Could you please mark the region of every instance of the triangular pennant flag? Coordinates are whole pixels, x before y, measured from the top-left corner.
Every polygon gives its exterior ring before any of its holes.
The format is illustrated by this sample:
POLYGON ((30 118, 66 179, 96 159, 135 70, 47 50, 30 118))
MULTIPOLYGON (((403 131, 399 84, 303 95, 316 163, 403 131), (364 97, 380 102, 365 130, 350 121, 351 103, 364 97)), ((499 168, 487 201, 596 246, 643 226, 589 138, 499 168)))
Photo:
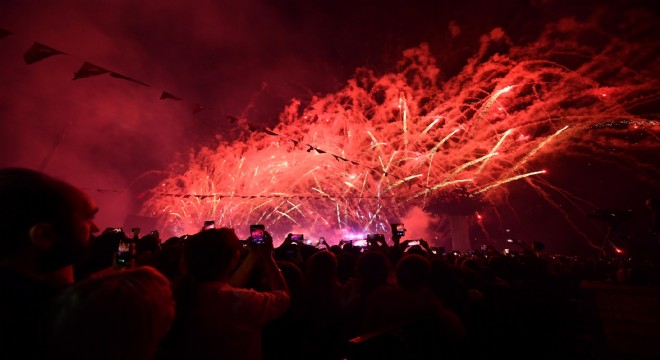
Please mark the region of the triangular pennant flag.
POLYGON ((322 154, 326 153, 326 151, 316 148, 313 150, 316 150, 316 152, 322 154))
POLYGON ((78 79, 97 76, 105 74, 111 72, 108 70, 88 62, 85 62, 81 67, 74 75, 73 81, 78 79))
POLYGON ((334 160, 340 161, 338 160, 346 161, 348 160, 344 158, 334 154, 331 155, 336 159, 334 160))
POLYGON ((195 103, 193 106, 193 114, 196 114, 206 109, 207 109, 207 107, 203 105, 195 103))
POLYGON ((299 141, 291 139, 289 139, 292 143, 293 141, 294 147, 298 145, 299 141))
POLYGON ((13 33, 5 29, 1 28, 0 29, 0 39, 1 39, 12 34, 14 34, 13 33))
POLYGON ((353 164, 356 165, 360 165, 358 162, 354 161, 349 161, 353 164))
POLYGON ((138 80, 119 74, 115 72, 111 72, 110 75, 112 77, 121 79, 129 81, 142 85, 146 87, 150 87, 151 86, 147 84, 138 80))
POLYGON ((315 149, 314 148, 314 147, 308 144, 306 144, 308 147, 309 148, 305 151, 310 152, 315 149))
POLYGON ((172 94, 168 92, 164 91, 163 91, 160 97, 161 100, 165 100, 169 99, 174 100, 179 100, 177 101, 183 100, 183 99, 172 94))
POLYGON ((278 136, 280 135, 267 129, 263 129, 264 132, 269 135, 274 136, 278 136))
POLYGON ((35 42, 26 52, 23 56, 24 60, 26 64, 32 64, 39 61, 54 55, 65 54, 65 53, 61 51, 39 43, 35 42))

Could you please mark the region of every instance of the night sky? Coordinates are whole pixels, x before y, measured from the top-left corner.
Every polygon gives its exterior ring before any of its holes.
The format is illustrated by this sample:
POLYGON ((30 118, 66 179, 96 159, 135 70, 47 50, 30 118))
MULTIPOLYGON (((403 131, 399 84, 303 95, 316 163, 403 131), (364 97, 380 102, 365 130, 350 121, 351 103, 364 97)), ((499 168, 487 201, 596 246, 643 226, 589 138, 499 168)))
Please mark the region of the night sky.
MULTIPOLYGON (((339 90, 359 66, 379 72, 391 71, 404 50, 427 42, 441 69, 440 80, 452 79, 478 49, 480 37, 497 27, 502 28, 515 45, 535 41, 548 23, 570 16, 581 21, 598 21, 604 32, 617 33, 631 41, 658 33, 658 14, 654 1, 564 1, 542 0, 518 1, 278 1, 258 0, 234 1, 64 1, 6 0, 0 3, 0 27, 13 34, 0 39, 0 78, 2 85, 0 100, 0 167, 19 166, 42 170, 85 189, 101 206, 98 221, 101 228, 124 225, 126 215, 137 214, 141 205, 139 195, 157 184, 170 163, 205 145, 238 139, 244 127, 274 127, 283 108, 293 97, 307 103, 312 97, 339 90), (72 81, 74 74, 86 61, 150 85, 150 87, 105 75, 72 81), (66 53, 26 66, 23 54, 35 41, 66 53), (641 24, 633 34, 619 24, 633 13, 641 24), (181 101, 159 99, 163 90, 178 96, 181 101), (194 104, 201 104, 207 108, 193 115, 194 104)), ((555 170, 547 180, 592 204, 593 208, 633 209, 635 226, 643 230, 649 226, 644 200, 651 196, 660 197, 658 146, 650 149, 630 147, 621 150, 649 165, 638 169, 642 176, 612 165, 618 162, 590 163, 587 156, 570 160, 549 157, 547 161, 555 170)), ((537 197, 523 182, 510 185, 508 199, 499 211, 506 220, 490 227, 491 235, 505 238, 509 228, 514 236, 529 240, 540 239, 548 243, 548 252, 581 252, 589 249, 575 237, 575 232, 547 202, 528 200, 537 197)), ((606 224, 577 211, 570 216, 580 217, 579 226, 594 239, 603 239, 608 230, 606 224)), ((657 121, 658 100, 640 112, 657 121)), ((658 139, 658 125, 648 131, 658 139)), ((658 53, 654 65, 658 70, 658 53)))

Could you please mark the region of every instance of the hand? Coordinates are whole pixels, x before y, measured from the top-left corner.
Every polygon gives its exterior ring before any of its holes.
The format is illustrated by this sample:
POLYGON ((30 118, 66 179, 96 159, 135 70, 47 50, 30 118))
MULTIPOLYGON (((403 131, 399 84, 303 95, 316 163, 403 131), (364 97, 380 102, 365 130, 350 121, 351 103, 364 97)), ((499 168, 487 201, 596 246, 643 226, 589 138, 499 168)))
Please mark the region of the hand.
POLYGON ((287 245, 293 243, 292 238, 292 233, 288 233, 288 234, 284 240, 282 244, 283 245, 287 245))
POLYGON ((136 261, 135 259, 132 255, 128 261, 129 262, 121 262, 119 261, 119 257, 117 252, 116 251, 113 255, 113 259, 111 268, 115 270, 119 270, 132 269, 136 268, 136 261))
POLYGON ((428 242, 423 239, 420 238, 420 244, 423 248, 427 250, 428 253, 431 253, 431 249, 428 243, 428 242))
POLYGON ((326 239, 322 237, 319 239, 319 243, 325 245, 327 249, 330 249, 330 247, 326 240, 324 240, 326 239))
POLYGON ((268 259, 272 258, 273 250, 273 241, 272 237, 270 233, 264 230, 264 239, 263 244, 255 244, 250 237, 248 240, 250 241, 248 245, 248 249, 256 254, 261 258, 268 259), (250 249, 250 243, 253 246, 250 249))

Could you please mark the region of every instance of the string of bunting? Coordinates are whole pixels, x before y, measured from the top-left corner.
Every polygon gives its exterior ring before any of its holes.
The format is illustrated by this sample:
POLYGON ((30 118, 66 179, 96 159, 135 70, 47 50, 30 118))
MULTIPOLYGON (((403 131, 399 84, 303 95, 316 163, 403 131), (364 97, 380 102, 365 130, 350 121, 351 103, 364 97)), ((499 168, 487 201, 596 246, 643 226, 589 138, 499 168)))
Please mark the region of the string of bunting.
MULTIPOLYGON (((149 84, 134 78, 126 76, 117 72, 95 64, 85 61, 81 66, 74 74, 73 80, 88 78, 104 75, 108 75, 114 78, 125 80, 146 87, 151 87, 149 84)), ((24 53, 23 58, 26 64, 30 65, 56 55, 68 55, 67 53, 47 45, 35 41, 30 48, 24 53)), ((414 185, 404 178, 389 172, 372 167, 363 165, 358 162, 327 151, 309 144, 303 144, 307 147, 306 152, 314 151, 319 154, 326 154, 331 156, 338 161, 349 162, 354 165, 363 166, 372 171, 378 173, 383 176, 388 176, 405 183, 410 188, 414 185)), ((252 131, 262 131, 271 136, 276 136, 284 138, 293 143, 296 148, 300 141, 285 136, 264 128, 260 129, 255 129, 250 123, 248 125, 252 131)), ((217 197, 229 197, 231 196, 220 195, 166 194, 160 194, 166 196, 171 196, 187 198, 194 197, 200 198, 217 197)), ((164 100, 183 101, 184 99, 168 91, 161 91, 160 100, 164 100)), ((210 108, 208 106, 197 103, 192 103, 192 109, 193 115, 210 108)), ((0 27, 0 40, 13 34, 14 33, 0 27)), ((238 118, 227 114, 226 118, 232 123, 238 122, 238 118)), ((278 197, 280 196, 241 196, 245 198, 278 197)), ((433 190, 430 188, 419 183, 415 185, 421 189, 433 190)), ((111 190, 95 189, 100 192, 121 192, 119 191, 111 190)), ((299 196, 297 198, 325 198, 325 196, 312 197, 308 196, 303 197, 299 196)), ((234 195, 232 197, 242 197, 234 195)))
MULTIPOLYGON (((372 171, 380 174, 383 176, 389 176, 397 180, 403 181, 410 189, 413 184, 409 182, 406 178, 399 176, 389 172, 365 165, 363 165, 358 162, 327 151, 309 144, 303 144, 307 147, 306 151, 309 152, 314 151, 319 154, 326 154, 332 156, 335 160, 339 161, 348 162, 352 163, 353 165, 362 166, 372 171)), ((283 138, 288 141, 292 142, 295 148, 301 142, 277 133, 273 131, 263 128, 262 131, 267 134, 271 136, 275 136, 283 138)), ((433 190, 431 188, 418 183, 416 186, 421 189, 433 190)))
MULTIPOLYGON (((281 195, 277 194, 265 195, 244 195, 212 194, 187 194, 165 193, 158 193, 158 195, 175 197, 188 199, 189 198, 196 198, 201 199, 212 198, 216 198, 220 199, 225 198, 239 198, 243 199, 272 198, 297 199, 324 199, 333 198, 333 196, 311 195, 281 195)), ((357 199, 397 199, 400 197, 376 196, 341 196, 342 199, 350 198, 357 199)))
MULTIPOLYGON (((85 60, 78 70, 74 73, 73 80, 88 78, 104 75, 108 75, 114 78, 128 81, 146 87, 152 86, 140 80, 130 77, 109 69, 87 61, 85 60)), ((27 65, 31 65, 51 57, 58 55, 70 55, 65 52, 45 44, 35 41, 23 55, 23 60, 27 65)), ((185 99, 168 91, 162 91, 159 99, 163 100, 184 101, 185 99)), ((209 106, 194 102, 191 105, 193 115, 210 108, 209 106)), ((15 33, 0 27, 0 39, 3 39, 15 33)), ((230 122, 234 122, 239 119, 227 115, 230 122)))

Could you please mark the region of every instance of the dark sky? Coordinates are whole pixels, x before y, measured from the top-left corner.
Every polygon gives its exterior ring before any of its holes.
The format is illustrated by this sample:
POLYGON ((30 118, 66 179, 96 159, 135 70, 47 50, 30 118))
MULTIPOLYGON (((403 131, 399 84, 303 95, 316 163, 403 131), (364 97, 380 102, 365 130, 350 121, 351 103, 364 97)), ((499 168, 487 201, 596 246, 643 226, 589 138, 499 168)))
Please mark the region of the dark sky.
MULTIPOLYGON (((0 40, 0 80, 3 84, 0 99, 0 166, 18 166, 40 169, 85 188, 101 205, 99 220, 101 227, 121 225, 128 214, 136 213, 140 203, 136 195, 157 183, 160 174, 176 157, 221 138, 231 140, 237 133, 228 116, 246 118, 252 124, 273 126, 282 107, 293 98, 308 100, 313 96, 338 90, 359 66, 390 72, 404 49, 428 43, 446 80, 459 72, 478 47, 479 37, 497 26, 503 28, 516 45, 535 40, 546 24, 568 15, 584 20, 596 12, 604 12, 613 18, 634 7, 648 9, 657 21, 652 1, 563 1, 541 0, 519 1, 305 1, 301 0, 191 1, 62 1, 4 0, 0 5, 0 27, 14 33, 0 40), (73 75, 85 60, 152 86, 145 87, 105 75, 72 81, 73 75), (23 62, 22 54, 36 41, 67 53, 28 66, 23 62), (185 99, 179 102, 158 100, 163 90, 185 99), (193 116, 192 107, 196 102, 209 108, 193 116)), ((600 205, 618 207, 639 206, 646 193, 637 193, 634 197, 600 205)), ((653 186, 644 192, 658 193, 653 186)), ((615 178, 626 174, 606 175, 615 178)))

